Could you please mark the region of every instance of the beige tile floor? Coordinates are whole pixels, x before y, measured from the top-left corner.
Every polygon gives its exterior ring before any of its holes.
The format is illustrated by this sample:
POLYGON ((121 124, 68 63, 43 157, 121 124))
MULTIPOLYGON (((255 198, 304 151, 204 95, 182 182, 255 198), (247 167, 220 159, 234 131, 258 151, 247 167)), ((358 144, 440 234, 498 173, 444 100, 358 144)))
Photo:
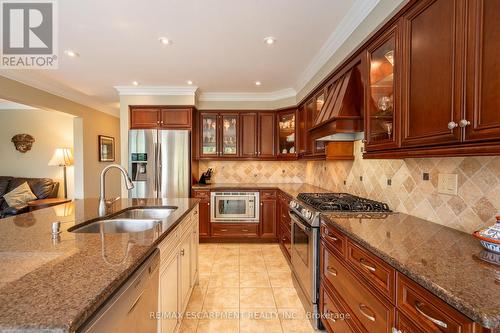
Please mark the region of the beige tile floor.
POLYGON ((308 333, 315 332, 306 317, 304 309, 292 284, 291 272, 286 260, 277 244, 200 244, 199 255, 200 274, 199 279, 199 286, 195 287, 187 308, 187 316, 182 320, 180 332, 188 333, 227 333, 235 332, 248 333, 308 333))

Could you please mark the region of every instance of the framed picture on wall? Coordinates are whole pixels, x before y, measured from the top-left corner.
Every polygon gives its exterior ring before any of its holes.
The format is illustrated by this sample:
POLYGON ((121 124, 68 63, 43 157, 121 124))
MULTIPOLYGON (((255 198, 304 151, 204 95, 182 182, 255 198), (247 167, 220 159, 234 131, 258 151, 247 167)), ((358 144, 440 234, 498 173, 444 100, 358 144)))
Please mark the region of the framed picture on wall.
POLYGON ((115 160, 115 139, 112 137, 101 135, 98 136, 99 146, 99 161, 102 162, 114 162, 115 160))

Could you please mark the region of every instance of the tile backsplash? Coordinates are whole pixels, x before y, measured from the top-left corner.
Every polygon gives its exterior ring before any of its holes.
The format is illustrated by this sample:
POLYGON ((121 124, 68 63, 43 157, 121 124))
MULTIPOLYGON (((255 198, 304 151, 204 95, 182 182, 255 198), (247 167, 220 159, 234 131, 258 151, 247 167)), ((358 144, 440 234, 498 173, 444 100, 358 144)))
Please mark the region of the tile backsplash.
POLYGON ((360 152, 361 142, 356 142, 355 147, 356 157, 355 161, 332 161, 236 162, 200 162, 200 173, 211 167, 216 171, 213 178, 214 183, 233 183, 244 182, 267 183, 309 183, 336 192, 346 192, 388 203, 392 210, 412 215, 467 232, 473 231, 495 222, 495 216, 500 210, 500 156, 480 157, 429 158, 396 160, 363 160, 360 152), (438 194, 438 173, 458 174, 458 195, 438 194), (428 180, 424 180, 423 173, 428 173, 428 180))

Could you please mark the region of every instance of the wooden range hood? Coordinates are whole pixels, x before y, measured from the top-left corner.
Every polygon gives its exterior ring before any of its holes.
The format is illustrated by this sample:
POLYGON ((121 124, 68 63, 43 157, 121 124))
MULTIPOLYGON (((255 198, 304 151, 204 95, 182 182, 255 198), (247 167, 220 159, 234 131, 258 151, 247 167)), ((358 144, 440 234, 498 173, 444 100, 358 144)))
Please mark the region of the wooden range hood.
POLYGON ((364 131, 363 122, 363 87, 359 66, 355 66, 339 76, 333 83, 329 89, 324 105, 317 115, 309 131, 312 139, 316 140, 320 139, 325 140, 329 140, 326 137, 341 133, 353 133, 364 131))

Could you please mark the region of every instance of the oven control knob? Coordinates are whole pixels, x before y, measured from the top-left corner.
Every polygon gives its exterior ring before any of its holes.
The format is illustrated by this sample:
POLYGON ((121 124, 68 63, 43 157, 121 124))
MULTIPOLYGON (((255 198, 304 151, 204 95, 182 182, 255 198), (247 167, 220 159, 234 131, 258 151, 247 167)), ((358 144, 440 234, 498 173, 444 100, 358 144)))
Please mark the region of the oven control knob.
POLYGON ((307 219, 310 219, 312 216, 312 212, 307 209, 304 209, 303 208, 302 213, 307 219))
POLYGON ((290 207, 295 208, 299 205, 294 201, 292 201, 294 200, 290 201, 290 207))

